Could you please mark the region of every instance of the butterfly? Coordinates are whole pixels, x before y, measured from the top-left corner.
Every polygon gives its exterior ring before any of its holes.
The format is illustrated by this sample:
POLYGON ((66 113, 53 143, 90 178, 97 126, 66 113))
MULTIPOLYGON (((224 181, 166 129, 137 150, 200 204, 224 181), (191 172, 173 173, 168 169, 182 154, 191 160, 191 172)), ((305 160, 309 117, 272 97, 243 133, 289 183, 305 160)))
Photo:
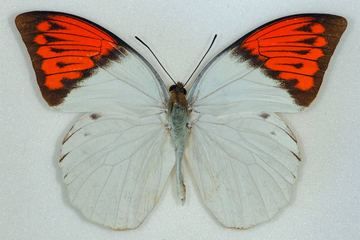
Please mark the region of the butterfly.
POLYGON ((63 111, 86 113, 72 127, 63 140, 59 163, 71 204, 82 212, 89 220, 114 229, 132 229, 140 225, 159 200, 162 191, 172 171, 176 172, 176 188, 179 199, 185 201, 186 191, 183 176, 183 165, 187 164, 204 204, 223 226, 235 228, 247 228, 270 219, 289 202, 300 162, 299 149, 294 135, 277 113, 294 113, 307 108, 317 95, 327 66, 347 23, 343 17, 326 14, 303 14, 284 17, 262 25, 233 43, 218 54, 189 83, 164 81, 146 59, 113 33, 86 19, 66 13, 43 11, 33 11, 17 16, 15 22, 30 55, 42 96, 50 107, 63 111))

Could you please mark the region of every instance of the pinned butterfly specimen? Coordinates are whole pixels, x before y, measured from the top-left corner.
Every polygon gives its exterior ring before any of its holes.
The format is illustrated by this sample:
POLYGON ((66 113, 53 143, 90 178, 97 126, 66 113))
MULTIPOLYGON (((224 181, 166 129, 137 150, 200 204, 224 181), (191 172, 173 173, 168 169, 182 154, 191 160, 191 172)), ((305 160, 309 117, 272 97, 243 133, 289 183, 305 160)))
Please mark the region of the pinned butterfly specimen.
POLYGON ((113 34, 100 26, 80 17, 64 13, 35 11, 22 14, 16 18, 16 24, 30 55, 42 96, 51 107, 64 111, 85 113, 70 130, 63 141, 62 154, 59 163, 71 203, 92 221, 116 229, 132 229, 140 225, 157 202, 171 172, 175 171, 178 197, 184 202, 186 194, 183 176, 183 163, 187 164, 204 204, 225 227, 247 228, 270 219, 289 202, 300 159, 297 143, 292 132, 276 113, 298 112, 308 107, 317 95, 331 56, 346 26, 346 21, 343 17, 325 14, 300 14, 277 19, 258 28, 238 40, 221 52, 207 64, 197 77, 181 82, 163 81, 151 65, 129 45, 113 34))

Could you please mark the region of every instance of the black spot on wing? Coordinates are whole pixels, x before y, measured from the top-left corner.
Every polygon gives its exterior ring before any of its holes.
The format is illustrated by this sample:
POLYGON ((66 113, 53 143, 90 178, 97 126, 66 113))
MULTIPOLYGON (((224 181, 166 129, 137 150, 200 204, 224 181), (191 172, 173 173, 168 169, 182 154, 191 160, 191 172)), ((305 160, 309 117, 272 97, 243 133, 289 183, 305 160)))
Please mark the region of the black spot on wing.
POLYGON ((267 113, 263 113, 258 116, 262 117, 263 119, 267 119, 270 115, 267 113))
POLYGON ((291 151, 291 153, 299 160, 297 161, 301 161, 301 159, 298 155, 291 151))
POLYGON ((95 120, 101 117, 101 115, 97 113, 94 113, 90 115, 90 118, 94 120, 95 120))
POLYGON ((69 154, 69 152, 65 154, 59 159, 59 163, 61 163, 65 157, 69 154))
POLYGON ((73 127, 69 130, 69 131, 64 138, 62 142, 62 144, 66 144, 64 143, 77 132, 82 129, 80 128, 70 134, 68 134, 72 131, 73 127))
POLYGON ((67 66, 75 64, 73 63, 67 63, 61 62, 57 62, 56 65, 57 66, 60 68, 66 67, 67 66))

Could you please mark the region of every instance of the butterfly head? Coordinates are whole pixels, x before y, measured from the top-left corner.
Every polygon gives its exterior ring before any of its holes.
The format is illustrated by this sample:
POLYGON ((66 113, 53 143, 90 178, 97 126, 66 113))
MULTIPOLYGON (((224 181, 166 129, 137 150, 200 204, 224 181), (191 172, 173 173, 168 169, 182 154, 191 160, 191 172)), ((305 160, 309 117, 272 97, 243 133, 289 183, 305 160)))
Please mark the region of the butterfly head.
POLYGON ((177 82, 177 83, 171 86, 170 85, 169 92, 171 93, 182 94, 186 95, 187 93, 186 89, 185 88, 183 83, 179 82, 177 82))

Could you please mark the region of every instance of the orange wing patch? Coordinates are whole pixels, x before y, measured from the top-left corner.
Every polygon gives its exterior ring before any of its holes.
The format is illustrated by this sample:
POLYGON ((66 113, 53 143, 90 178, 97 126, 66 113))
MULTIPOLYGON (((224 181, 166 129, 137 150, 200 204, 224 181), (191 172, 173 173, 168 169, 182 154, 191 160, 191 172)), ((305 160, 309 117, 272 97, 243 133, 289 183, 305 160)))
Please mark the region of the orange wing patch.
POLYGON ((69 92, 76 87, 78 83, 91 75, 96 68, 105 66, 111 60, 119 60, 127 54, 125 48, 127 45, 113 34, 94 23, 76 16, 62 13, 52 12, 30 12, 19 15, 16 19, 16 24, 26 45, 32 60, 42 94, 46 101, 52 106, 60 104, 69 92))
POLYGON ((243 37, 232 46, 232 52, 235 56, 239 56, 244 60, 250 60, 251 65, 255 67, 260 67, 264 70, 265 74, 281 82, 281 86, 288 90, 298 104, 302 106, 308 106, 314 99, 320 87, 324 73, 327 67, 331 56, 342 34, 346 27, 346 20, 338 16, 323 14, 305 14, 287 17, 268 23, 243 37))

